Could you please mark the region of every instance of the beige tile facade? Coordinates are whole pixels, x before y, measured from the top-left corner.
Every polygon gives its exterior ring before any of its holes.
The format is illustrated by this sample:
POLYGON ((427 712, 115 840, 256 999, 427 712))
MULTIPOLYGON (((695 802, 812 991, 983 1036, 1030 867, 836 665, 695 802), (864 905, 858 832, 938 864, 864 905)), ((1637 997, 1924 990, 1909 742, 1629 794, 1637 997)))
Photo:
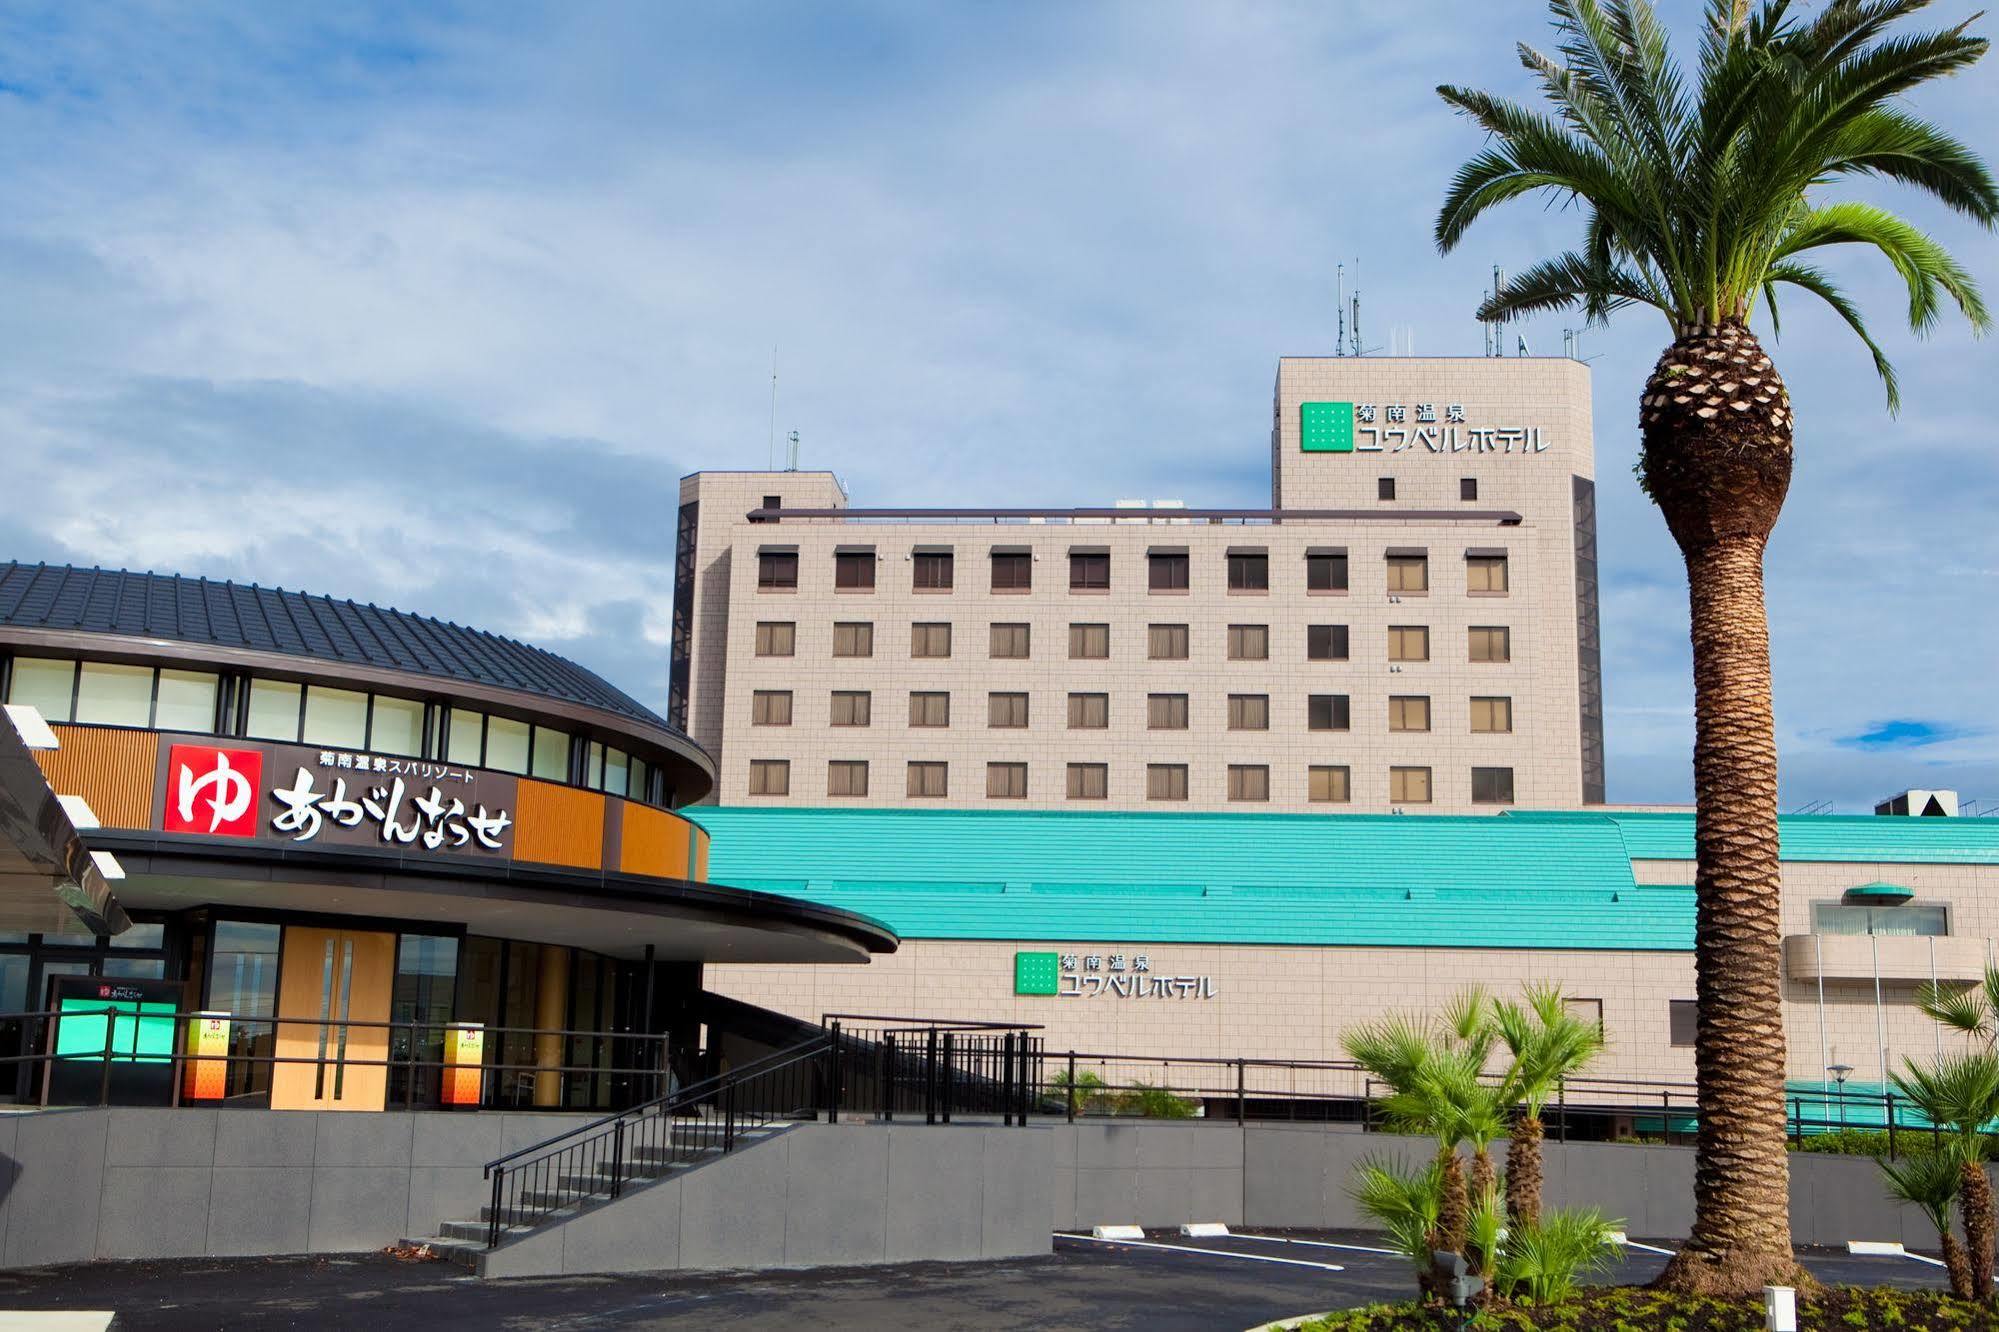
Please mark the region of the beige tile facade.
MULTIPOLYGON (((717 992, 814 1020, 841 1012, 1042 1023, 1051 1051, 1192 1058, 1338 1059, 1341 1032, 1384 1011, 1435 1012, 1448 997, 1473 984, 1503 995, 1534 979, 1556 981, 1571 997, 1600 1000, 1609 1048, 1592 1075, 1684 1083, 1693 1077, 1692 1050, 1671 1044, 1670 1004, 1695 998, 1691 952, 1181 945, 1120 938, 1017 942, 906 941, 898 952, 861 967, 710 966, 705 984, 717 992), (1214 991, 1211 998, 1021 997, 1013 995, 1013 958, 1017 950, 1123 957, 1127 967, 1142 952, 1152 975, 1207 977, 1214 991)), ((1829 1064, 1845 1063, 1855 1083, 1877 1084, 1903 1060, 1961 1048, 1962 1038, 1946 1033, 1913 1006, 1929 939, 1885 936, 1878 941, 1889 959, 1877 1002, 1868 938, 1830 935, 1818 951, 1809 935, 1812 904, 1834 902, 1850 887, 1883 880, 1911 888, 1916 902, 1948 905, 1951 936, 1937 940, 1941 980, 1961 977, 1967 950, 1978 967, 1991 959, 1999 927, 1999 866, 1843 864, 1787 862, 1782 931, 1827 960, 1827 981, 1786 979, 1787 1077, 1802 1082, 1820 1080, 1829 1064)), ((1690 862, 1643 861, 1646 882, 1687 883, 1693 876, 1690 862)))
POLYGON ((1267 768, 1268 810, 1381 811, 1392 808, 1391 768, 1428 769, 1434 813, 1493 809, 1474 800, 1473 768, 1508 771, 1515 806, 1572 807, 1586 800, 1578 661, 1576 480, 1593 476, 1587 369, 1571 360, 1283 359, 1274 396, 1273 512, 1247 519, 1187 518, 1156 508, 1111 520, 1053 513, 1038 521, 928 515, 749 522, 747 514, 773 496, 787 509, 847 509, 840 485, 827 473, 697 473, 682 482, 683 515, 696 515, 685 636, 685 729, 720 761, 716 802, 1193 809, 1231 807, 1231 767, 1252 791, 1267 768), (1352 453, 1301 453, 1298 408, 1309 400, 1372 405, 1352 453), (1306 589, 1308 551, 1344 550, 1348 588, 1325 594, 1306 589), (989 563, 995 550, 1032 555, 1031 590, 994 591, 989 563), (1268 591, 1230 591, 1227 572, 1231 552, 1262 552, 1268 560, 1268 591), (1390 593, 1389 552, 1426 552, 1428 590, 1390 593), (1150 590, 1148 555, 1184 550, 1190 574, 1186 591, 1150 590), (1499 594, 1470 591, 1469 552, 1504 553, 1508 588, 1499 594), (759 552, 797 552, 796 590, 758 589, 759 552), (915 555, 948 550, 954 559, 950 591, 915 589, 915 555), (1071 590, 1071 554, 1109 552, 1109 589, 1071 590), (842 550, 873 555, 873 589, 835 589, 835 556, 842 550), (991 658, 991 625, 1027 624, 1031 651, 1025 660, 991 658), (1428 661, 1390 661, 1390 630, 1405 625, 1429 629, 1428 661), (1511 732, 1472 733, 1473 697, 1510 700, 1511 732), (1187 659, 1151 660, 1147 645, 1152 625, 1186 625, 1187 659), (1185 767, 1185 802, 1148 801, 1148 767, 1185 767), (1026 765, 1024 798, 988 798, 988 764, 1026 765), (1347 660, 1308 660, 1312 625, 1345 627, 1347 660), (1429 731, 1391 730, 1391 697, 1428 699, 1429 731), (1028 694, 1025 728, 989 726, 992 693, 1028 694), (1151 729, 1148 697, 1186 695, 1186 729, 1151 729), (1267 660, 1230 659, 1230 627, 1267 627, 1267 660), (1505 627, 1510 660, 1471 661, 1472 628, 1505 627), (834 691, 867 692, 869 726, 833 725, 834 691), (1313 802, 1313 767, 1346 769, 1350 801, 1313 802), (1071 658, 1073 625, 1108 626, 1108 658, 1071 658), (948 725, 912 726, 911 693, 948 694, 948 725), (1104 766, 1104 799, 1072 802, 1070 765, 1104 766), (836 623, 871 625, 871 656, 835 657, 836 623), (913 657, 914 625, 949 624, 949 657, 913 657), (1108 695, 1104 728, 1071 727, 1072 694, 1108 695), (1312 697, 1345 697, 1348 729, 1311 730, 1312 697), (758 623, 794 625, 793 656, 758 656, 758 623), (866 795, 831 795, 829 764, 866 763, 866 795), (755 762, 788 764, 786 795, 752 794, 755 762), (910 763, 945 764, 941 796, 911 796, 910 763), (789 724, 756 725, 758 693, 789 695, 789 724), (1246 696, 1238 712, 1268 711, 1268 729, 1231 729, 1230 696, 1246 696), (1380 478, 1394 478, 1395 499, 1377 499, 1380 478), (1333 508, 1350 517, 1284 516, 1333 508))

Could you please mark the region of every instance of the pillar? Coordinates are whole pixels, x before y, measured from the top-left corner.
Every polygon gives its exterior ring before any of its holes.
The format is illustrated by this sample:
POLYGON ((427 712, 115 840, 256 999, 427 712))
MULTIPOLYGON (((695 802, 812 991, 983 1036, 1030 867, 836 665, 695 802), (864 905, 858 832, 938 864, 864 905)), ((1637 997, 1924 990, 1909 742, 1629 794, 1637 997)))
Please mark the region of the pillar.
MULTIPOLYGON (((538 1070, 557 1070, 564 1064, 567 1042, 563 1036, 546 1033, 566 1027, 571 951, 568 947, 544 944, 539 950, 535 1026, 538 1032, 534 1039, 535 1064, 538 1070)), ((563 1077, 558 1071, 538 1071, 535 1078, 534 1105, 539 1108, 561 1106, 563 1077)))

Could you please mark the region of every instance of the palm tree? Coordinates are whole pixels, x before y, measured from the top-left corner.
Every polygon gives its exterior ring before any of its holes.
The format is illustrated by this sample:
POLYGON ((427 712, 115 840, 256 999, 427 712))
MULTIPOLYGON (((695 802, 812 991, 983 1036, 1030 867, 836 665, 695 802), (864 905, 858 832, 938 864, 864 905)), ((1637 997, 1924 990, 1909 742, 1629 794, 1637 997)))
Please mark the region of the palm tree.
POLYGON ((1951 1229, 1951 1213, 1962 1187, 1959 1155, 1953 1150, 1917 1153, 1897 1161, 1881 1160, 1880 1165, 1886 1177, 1889 1197, 1918 1207, 1938 1230, 1941 1250, 1953 1294, 1964 1299, 1977 1298, 1966 1253, 1951 1229))
POLYGON ((1513 1060, 1503 1087, 1503 1104, 1521 1104, 1522 1112, 1511 1125, 1505 1182, 1508 1219, 1513 1226, 1535 1226, 1540 1220, 1542 1183, 1541 1152, 1544 1131, 1540 1113, 1565 1078, 1579 1072, 1603 1050, 1605 1043, 1600 1024, 1573 1015, 1557 985, 1529 985, 1522 1004, 1502 1000, 1493 1006, 1493 1023, 1513 1060))
POLYGON ((1560 59, 1522 45, 1519 55, 1553 109, 1549 114, 1480 91, 1447 85, 1439 93, 1493 137, 1455 176, 1435 227, 1439 249, 1450 251, 1482 213, 1508 200, 1545 191, 1583 208, 1582 247, 1532 265, 1482 306, 1481 317, 1578 307, 1594 322, 1627 305, 1651 305, 1667 317, 1673 334, 1641 396, 1641 486, 1660 508, 1688 568, 1695 699, 1697 1063, 1700 1112, 1694 1231, 1660 1280, 1671 1288, 1737 1295, 1797 1273, 1789 1235, 1780 970, 1776 767, 1762 555, 1788 488, 1793 462, 1793 408, 1780 376, 1748 325, 1761 300, 1776 332, 1775 292, 1786 284, 1823 298, 1866 344, 1893 410, 1899 403, 1894 374, 1856 307, 1810 255, 1848 242, 1880 249, 1907 284, 1911 327, 1926 332, 1949 297, 1980 332, 1990 323, 1972 279, 1939 244, 1907 222, 1871 204, 1825 200, 1824 190, 1843 176, 1875 176, 1912 185, 1988 226, 1999 216, 1999 190, 1971 149, 1899 105, 1904 93, 1975 63, 1988 47, 1960 26, 1891 37, 1887 31, 1926 0, 1830 0, 1813 15, 1793 15, 1789 0, 1711 0, 1691 90, 1647 0, 1552 0, 1560 59))
POLYGON ((1950 1131, 1949 1152, 1958 1169, 1960 1200, 1970 1286, 1977 1298, 1989 1298, 1993 1291, 1995 1218, 1993 1193, 1985 1167, 1992 1142, 1985 1129, 1999 1116, 1999 1055, 1987 1049, 1958 1055, 1943 1056, 1922 1065, 1905 1058, 1903 1071, 1890 1076, 1896 1091, 1913 1102, 1936 1125, 1950 1131))
POLYGON ((1980 983, 1973 985, 1957 985, 1932 981, 1921 984, 1916 995, 1918 1007, 1935 1021, 1982 1040, 1987 1049, 1992 1049, 1999 1040, 1999 968, 1988 967, 1980 983))

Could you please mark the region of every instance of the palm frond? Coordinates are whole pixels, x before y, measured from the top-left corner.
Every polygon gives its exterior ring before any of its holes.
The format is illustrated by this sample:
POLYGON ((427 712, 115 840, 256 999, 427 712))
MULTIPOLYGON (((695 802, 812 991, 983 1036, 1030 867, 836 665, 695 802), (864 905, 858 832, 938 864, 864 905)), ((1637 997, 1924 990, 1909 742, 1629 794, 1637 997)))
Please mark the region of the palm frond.
POLYGON ((1816 208, 1801 208, 1792 216, 1772 256, 1776 262, 1807 251, 1840 244, 1872 245, 1888 258, 1903 278, 1909 291, 1909 324, 1921 334, 1933 327, 1939 313, 1938 290, 1953 298, 1975 332, 1984 333, 1991 321, 1972 277, 1941 245, 1912 225, 1884 209, 1862 202, 1839 202, 1816 208))
MULTIPOLYGON (((1991 1035, 1994 1010, 1981 989, 1927 981, 1917 987, 1915 999, 1918 1009, 1933 1020, 1960 1032, 1976 1035, 1991 1035)), ((1988 983, 1993 977, 1988 972, 1988 983)))
POLYGON ((1935 1124, 1957 1135, 1961 1147, 1975 1152, 1982 1149, 1986 1127, 1999 1117, 1999 1055, 1986 1050, 1943 1056, 1920 1064, 1905 1057, 1903 1071, 1891 1074, 1890 1080, 1896 1092, 1914 1104, 1935 1124))
POLYGON ((1888 1197, 1913 1205, 1923 1212, 1942 1235, 1950 1230, 1952 1209, 1962 1186, 1962 1174, 1959 1154, 1946 1150, 1907 1155, 1896 1161, 1880 1160, 1888 1197))
POLYGON ((1887 404, 1891 412, 1899 411, 1900 402, 1898 377, 1883 351, 1872 338, 1858 309, 1822 270, 1791 260, 1770 266, 1765 275, 1766 284, 1788 283, 1817 295, 1834 309, 1866 346, 1885 389, 1887 404))
POLYGON ((1442 1182, 1441 1169, 1434 1161, 1423 1167, 1412 1167, 1395 1158, 1375 1157, 1361 1161, 1348 1185, 1348 1194, 1363 1213, 1380 1224, 1392 1248, 1410 1261, 1421 1274, 1431 1266, 1430 1236, 1436 1230, 1441 1208, 1442 1182))

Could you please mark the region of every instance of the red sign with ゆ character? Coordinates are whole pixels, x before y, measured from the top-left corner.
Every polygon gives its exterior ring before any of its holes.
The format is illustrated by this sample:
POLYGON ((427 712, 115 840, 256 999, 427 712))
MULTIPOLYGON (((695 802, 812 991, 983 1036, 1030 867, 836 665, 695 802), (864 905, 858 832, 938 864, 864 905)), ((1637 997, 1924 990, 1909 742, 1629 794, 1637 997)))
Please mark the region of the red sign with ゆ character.
POLYGON ((256 836, 263 755, 258 751, 176 743, 170 747, 163 825, 164 831, 248 838, 256 836))

